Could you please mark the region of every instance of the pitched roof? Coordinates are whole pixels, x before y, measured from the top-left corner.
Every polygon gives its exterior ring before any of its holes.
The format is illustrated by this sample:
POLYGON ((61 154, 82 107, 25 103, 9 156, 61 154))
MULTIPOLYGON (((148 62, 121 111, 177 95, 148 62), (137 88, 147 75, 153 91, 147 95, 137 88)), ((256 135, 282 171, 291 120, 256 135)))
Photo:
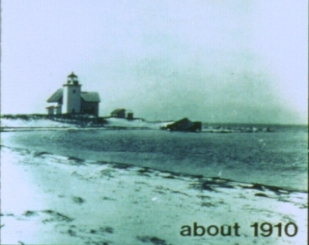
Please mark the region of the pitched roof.
POLYGON ((184 118, 182 119, 181 119, 172 123, 167 125, 168 128, 173 128, 175 130, 185 130, 190 128, 193 124, 188 118, 184 118))
POLYGON ((112 111, 111 114, 118 113, 126 110, 124 109, 116 109, 112 111))
POLYGON ((89 102, 100 102, 100 98, 98 93, 96 92, 81 92, 81 97, 84 101, 89 102))
POLYGON ((63 95, 63 89, 61 88, 59 89, 53 94, 52 95, 47 101, 48 102, 58 102, 60 98, 61 99, 63 95))
MULTIPOLYGON (((81 98, 86 102, 100 102, 100 98, 98 93, 96 92, 81 92, 81 98)), ((57 102, 62 98, 63 94, 63 89, 61 88, 59 89, 51 95, 51 97, 46 101, 51 103, 53 102, 57 102)))
POLYGON ((69 75, 67 76, 69 77, 77 77, 73 72, 69 75))

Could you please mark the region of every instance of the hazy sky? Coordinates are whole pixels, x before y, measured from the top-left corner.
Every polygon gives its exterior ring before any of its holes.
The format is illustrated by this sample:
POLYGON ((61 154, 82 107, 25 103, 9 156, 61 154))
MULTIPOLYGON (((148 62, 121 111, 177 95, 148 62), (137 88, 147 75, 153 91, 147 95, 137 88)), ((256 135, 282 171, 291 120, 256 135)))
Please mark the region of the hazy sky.
POLYGON ((66 81, 67 75, 73 71, 78 75, 84 91, 98 91, 101 97, 100 116, 109 115, 114 108, 126 108, 132 110, 135 116, 153 120, 179 119, 183 117, 208 122, 281 123, 307 123, 308 100, 307 96, 308 56, 308 38, 307 23, 308 7, 307 0, 176 0, 74 0, 2 0, 1 113, 46 113, 47 98, 66 81))

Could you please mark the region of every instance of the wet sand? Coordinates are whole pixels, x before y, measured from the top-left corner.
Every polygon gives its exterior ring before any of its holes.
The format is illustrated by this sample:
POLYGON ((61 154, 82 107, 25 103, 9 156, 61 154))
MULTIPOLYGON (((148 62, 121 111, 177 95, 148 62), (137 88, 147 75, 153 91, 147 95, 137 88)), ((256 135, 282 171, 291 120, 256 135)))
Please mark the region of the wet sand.
MULTIPOLYGON (((154 244, 158 245, 177 244, 292 244, 307 244, 307 193, 290 191, 270 186, 237 182, 219 178, 207 178, 200 176, 178 174, 118 163, 92 161, 73 157, 56 155, 45 152, 31 151, 20 148, 1 147, 1 244, 154 244), (267 222, 275 225, 281 222, 283 226, 290 223, 296 224, 298 228, 297 234, 291 238, 284 233, 279 237, 274 227, 271 237, 254 236, 254 228, 249 226, 256 222, 260 223, 267 222), (224 225, 225 229, 232 228, 229 235, 222 235, 220 229, 224 225), (205 234, 201 235, 204 229, 199 226, 204 226, 205 234), (194 236, 194 222, 196 231, 194 236), (214 235, 216 231, 218 227, 218 234, 214 235)), ((293 228, 290 224, 288 234, 293 233, 293 228)))

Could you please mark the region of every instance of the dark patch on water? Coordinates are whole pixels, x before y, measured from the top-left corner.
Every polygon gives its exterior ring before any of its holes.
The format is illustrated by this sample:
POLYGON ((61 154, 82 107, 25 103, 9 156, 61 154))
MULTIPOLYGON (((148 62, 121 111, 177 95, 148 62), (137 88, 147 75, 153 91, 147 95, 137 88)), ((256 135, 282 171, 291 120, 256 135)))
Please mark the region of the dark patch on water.
MULTIPOLYGON (((204 176, 202 175, 191 175, 192 177, 200 179, 200 178, 204 178, 204 176)), ((186 176, 185 174, 184 176, 186 176)))

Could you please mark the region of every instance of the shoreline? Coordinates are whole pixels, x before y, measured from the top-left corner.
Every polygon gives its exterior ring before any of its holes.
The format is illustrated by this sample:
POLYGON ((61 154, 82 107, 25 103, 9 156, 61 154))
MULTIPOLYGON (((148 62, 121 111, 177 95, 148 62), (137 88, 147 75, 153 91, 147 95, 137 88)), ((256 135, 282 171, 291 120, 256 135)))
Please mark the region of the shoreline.
MULTIPOLYGON (((219 178, 202 178, 198 176, 178 175, 172 172, 154 170, 150 168, 123 165, 119 163, 99 162, 41 152, 29 151, 25 149, 2 146, 2 176, 11 170, 15 173, 20 172, 29 188, 35 194, 28 196, 28 203, 22 197, 11 192, 12 178, 5 178, 2 195, 14 194, 15 201, 22 201, 14 208, 7 204, 2 211, 2 222, 1 233, 3 242, 21 242, 25 244, 50 242, 60 244, 128 244, 155 244, 159 245, 176 244, 229 244, 236 243, 245 244, 259 243, 267 240, 267 244, 306 244, 307 220, 307 192, 294 192, 247 183, 242 183, 219 178), (181 227, 187 225, 192 226, 194 222, 203 226, 239 223, 241 236, 195 236, 184 237, 180 235, 181 227), (250 225, 255 222, 266 222, 281 223, 293 222, 298 225, 299 233, 294 237, 254 237, 250 225), (239 218, 239 210, 242 210, 242 219, 239 218), (10 230, 10 237, 4 232, 10 230), (61 188, 66 185, 66 189, 61 188), (33 198, 38 202, 33 202, 33 198)), ((15 182, 16 191, 22 189, 25 183, 15 182)))
POLYGON ((6 148, 15 151, 26 151, 30 152, 36 156, 44 156, 44 155, 52 157, 53 156, 64 158, 81 163, 86 162, 93 164, 103 165, 108 164, 115 168, 124 169, 137 168, 141 168, 141 172, 145 172, 157 171, 163 174, 168 174, 171 176, 188 178, 192 178, 200 180, 204 180, 214 184, 219 187, 226 188, 236 185, 242 186, 245 188, 259 190, 271 190, 275 192, 282 193, 291 193, 295 192, 302 193, 308 193, 307 190, 295 189, 288 187, 272 185, 255 182, 243 181, 238 181, 233 179, 223 178, 219 176, 205 176, 200 174, 194 174, 179 172, 168 170, 163 170, 158 168, 135 165, 131 163, 100 160, 91 160, 77 157, 70 155, 61 155, 55 154, 51 152, 45 151, 28 150, 25 148, 19 147, 15 147, 0 145, 1 148, 6 148))
MULTIPOLYGON (((30 129, 42 130, 46 129, 51 130, 55 130, 67 128, 68 129, 72 128, 85 129, 113 129, 117 130, 126 129, 146 129, 167 130, 166 125, 177 122, 172 120, 162 121, 147 121, 143 119, 137 119, 131 120, 119 118, 108 117, 100 118, 105 120, 104 124, 99 124, 83 121, 82 119, 75 122, 53 120, 48 118, 47 116, 41 118, 29 115, 25 115, 21 117, 16 116, 6 117, 8 116, 1 117, 1 132, 5 132, 25 130, 32 130, 30 129)), ((292 125, 269 124, 252 123, 212 123, 202 122, 202 129, 198 132, 207 133, 272 133, 276 131, 278 127, 288 127, 292 125)), ((174 130, 177 132, 191 132, 188 130, 174 130)), ((296 127, 302 127, 305 125, 293 125, 296 127)))
MULTIPOLYGON (((273 134, 264 133, 254 134, 218 134, 182 132, 174 132, 170 133, 159 130, 149 130, 129 129, 125 130, 84 128, 71 128, 73 129, 47 130, 38 130, 3 132, 2 137, 2 145, 21 148, 26 148, 34 151, 45 152, 47 151, 57 155, 69 155, 83 159, 90 159, 96 161, 118 162, 156 169, 163 171, 169 171, 197 175, 201 174, 206 177, 211 177, 218 176, 237 181, 246 182, 255 182, 264 185, 276 186, 290 190, 300 190, 307 191, 307 174, 299 170, 297 174, 286 172, 284 170, 289 168, 289 163, 281 168, 279 174, 283 174, 285 178, 276 177, 276 172, 271 171, 273 169, 264 164, 269 160, 262 156, 263 161, 259 160, 262 165, 256 164, 245 165, 241 168, 235 157, 233 159, 234 151, 238 152, 238 157, 242 157, 242 148, 245 143, 240 144, 236 142, 248 142, 247 146, 253 143, 251 149, 255 158, 260 159, 259 151, 271 153, 271 149, 266 146, 273 143, 277 137, 283 138, 286 134, 277 132, 273 134), (190 145, 192 143, 193 150, 188 149, 188 157, 180 158, 174 153, 180 149, 186 150, 185 144, 177 144, 176 149, 158 145, 162 142, 167 146, 172 143, 185 141, 190 145), (211 146, 205 155, 210 159, 204 165, 200 164, 203 160, 200 155, 195 165, 195 158, 191 155, 204 150, 198 144, 199 141, 211 146), (221 152, 224 154, 218 154, 217 149, 220 149, 220 145, 222 141, 231 146, 236 147, 233 151, 221 152), (146 150, 141 150, 136 146, 141 143, 146 141, 147 145, 146 150), (232 160, 226 164, 216 164, 216 161, 225 161, 224 155, 232 160), (128 139, 132 144, 132 149, 130 144, 124 145, 120 144, 123 138, 128 139), (157 145, 159 151, 153 153, 151 149, 153 143, 157 145), (79 145, 79 139, 84 139, 79 145), (264 171, 267 167, 270 171, 264 171), (173 159, 169 157, 175 155, 173 159), (244 171, 248 174, 243 175, 244 171)), ((297 150, 297 154, 301 154, 305 161, 305 148, 302 150, 297 150)), ((302 132, 299 134, 293 134, 292 137, 304 137, 302 132)), ((248 160, 250 164, 252 160, 251 154, 249 153, 244 157, 249 157, 248 160)), ((278 145, 276 151, 281 152, 281 147, 278 145)), ((302 166, 305 172, 306 165, 302 166)))

